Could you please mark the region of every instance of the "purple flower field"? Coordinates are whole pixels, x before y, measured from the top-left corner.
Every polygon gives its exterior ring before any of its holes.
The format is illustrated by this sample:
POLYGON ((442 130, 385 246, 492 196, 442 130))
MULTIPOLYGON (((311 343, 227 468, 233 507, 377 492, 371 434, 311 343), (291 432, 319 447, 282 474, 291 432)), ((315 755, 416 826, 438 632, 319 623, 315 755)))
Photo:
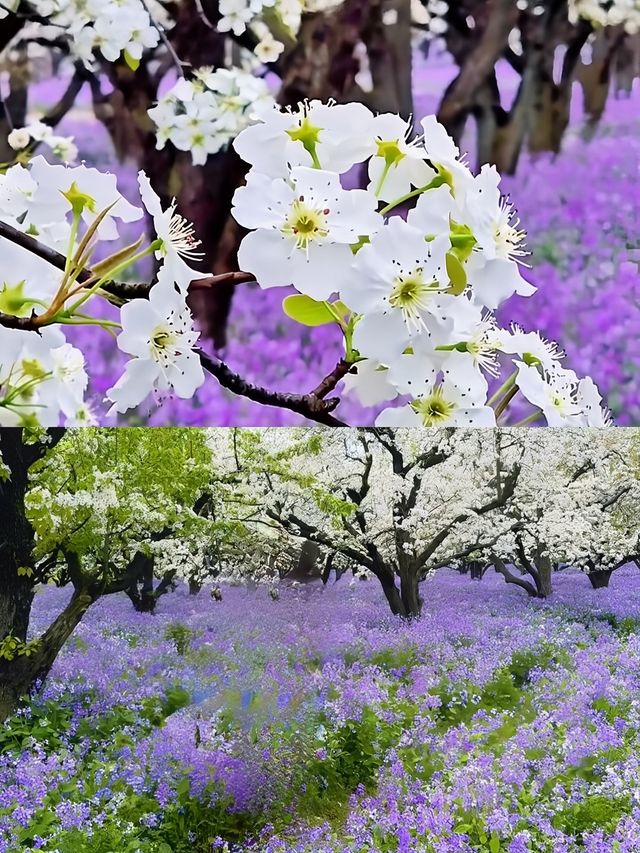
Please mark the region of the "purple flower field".
MULTIPOLYGON (((528 277, 539 289, 534 298, 513 297, 499 318, 501 322, 516 322, 564 344, 573 370, 594 376, 619 425, 640 424, 640 387, 634 367, 640 360, 640 294, 638 222, 640 218, 640 89, 637 84, 629 98, 616 99, 611 96, 594 138, 588 142, 582 138, 582 108, 576 87, 571 122, 560 156, 523 157, 516 176, 504 179, 503 186, 517 209, 531 255, 528 277)), ((261 290, 255 285, 239 285, 236 290, 230 319, 229 342, 223 355, 230 367, 245 377, 270 389, 297 392, 309 389, 334 366, 340 355, 341 337, 335 326, 307 329, 284 316, 280 305, 288 289, 261 290)), ((151 415, 151 424, 212 425, 284 425, 300 423, 300 417, 288 411, 264 407, 221 390, 210 378, 191 401, 169 400, 151 415)), ((136 172, 130 164, 116 165, 105 130, 89 118, 82 107, 60 125, 60 132, 74 134, 86 162, 118 171, 120 188, 132 196, 136 172)), ((126 358, 112 346, 105 331, 92 329, 76 329, 71 337, 90 357, 94 400, 101 400, 121 370, 126 358)), ((438 56, 426 61, 418 54, 413 72, 416 120, 434 111, 454 69, 438 56)), ((372 411, 363 410, 353 398, 345 397, 339 409, 340 418, 354 425, 371 423, 372 411)), ((500 85, 508 94, 515 86, 512 71, 498 64, 500 85)), ((54 98, 49 82, 38 96, 44 101, 54 98)), ((473 152, 473 134, 467 134, 465 148, 473 152)))
MULTIPOLYGON (((280 600, 274 602, 265 589, 224 588, 222 602, 213 601, 205 588, 194 598, 183 588, 160 599, 157 615, 137 614, 124 594, 94 604, 59 657, 42 694, 0 729, 0 851, 161 853, 216 850, 323 853, 633 853, 640 848, 640 632, 640 572, 630 565, 614 573, 610 589, 592 591, 586 576, 571 570, 554 575, 555 594, 546 602, 530 599, 492 573, 479 582, 443 569, 423 584, 424 614, 418 621, 404 622, 389 615, 377 582, 282 587, 280 600)), ((65 603, 69 591, 48 587, 37 595, 32 630, 40 631, 65 603)))

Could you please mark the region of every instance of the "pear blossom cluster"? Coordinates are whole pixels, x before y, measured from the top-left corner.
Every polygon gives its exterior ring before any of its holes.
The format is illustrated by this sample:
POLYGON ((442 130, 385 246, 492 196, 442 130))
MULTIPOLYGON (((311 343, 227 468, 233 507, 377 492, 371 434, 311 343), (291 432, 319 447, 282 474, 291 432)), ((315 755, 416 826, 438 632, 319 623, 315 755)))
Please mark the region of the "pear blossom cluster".
MULTIPOLYGON (((89 0, 34 0, 30 5, 38 15, 64 34, 73 55, 90 67, 94 65, 96 53, 109 62, 116 62, 122 55, 133 65, 140 60, 144 51, 157 46, 160 38, 156 23, 149 14, 149 7, 139 0, 89 0)), ((162 6, 154 0, 153 9, 158 12, 158 20, 163 20, 167 17, 162 6)))
POLYGON ((34 331, 24 332, 0 327, 0 426, 38 425, 47 426, 57 426, 61 419, 70 426, 80 426, 93 424, 93 416, 83 400, 88 381, 83 353, 67 342, 59 329, 47 328, 40 334, 34 331))
POLYGON ((400 399, 378 416, 378 426, 491 426, 509 421, 508 407, 517 394, 531 409, 523 424, 543 420, 550 426, 603 426, 610 422, 592 378, 581 378, 563 364, 560 346, 520 327, 499 328, 494 313, 511 295, 530 296, 536 291, 523 275, 525 235, 508 200, 500 195, 498 170, 486 165, 474 176, 450 137, 432 115, 421 120, 422 135, 415 137, 410 123, 393 114, 375 115, 362 104, 335 105, 312 101, 289 110, 272 109, 238 136, 233 147, 251 167, 245 185, 237 190, 232 211, 238 223, 250 231, 241 244, 238 257, 240 268, 253 274, 262 288, 294 286, 304 301, 285 300, 285 312, 304 323, 319 302, 344 332, 346 360, 354 365, 344 385, 367 405, 400 399), (366 173, 365 188, 349 189, 345 175, 357 165, 366 173), (413 204, 405 218, 405 204, 413 204))
POLYGON ((623 26, 625 31, 632 36, 640 31, 640 0, 569 0, 569 19, 573 24, 580 18, 587 20, 596 27, 623 26))
POLYGON ((21 128, 14 128, 8 135, 7 140, 9 145, 13 150, 23 153, 35 144, 41 143, 46 145, 54 155, 65 163, 74 163, 78 157, 78 150, 73 137, 57 135, 52 127, 40 121, 35 121, 21 128))
POLYGON ((226 148, 241 131, 252 122, 258 111, 272 107, 274 100, 264 80, 238 68, 201 68, 195 70, 191 79, 180 78, 148 113, 156 127, 157 149, 163 149, 168 141, 181 151, 190 151, 195 165, 203 165, 209 155, 226 148))
POLYGON ((421 0, 412 0, 411 5, 412 20, 423 28, 426 38, 430 40, 443 35, 448 30, 448 25, 445 16, 449 8, 449 4, 443 0, 425 0, 424 4, 421 0))
POLYGON ((285 42, 294 38, 300 27, 303 13, 327 11, 339 5, 343 0, 220 0, 219 5, 220 19, 217 24, 217 29, 222 32, 231 32, 237 37, 248 31, 259 41, 253 51, 261 63, 275 62, 285 49, 285 42))
POLYGON ((74 167, 50 164, 39 155, 27 166, 17 163, 0 176, 0 222, 36 240, 63 260, 59 265, 4 236, 0 236, 3 265, 0 281, 0 313, 6 322, 0 322, 0 420, 10 425, 33 422, 45 425, 92 422, 93 418, 83 398, 87 385, 83 354, 65 341, 64 326, 100 326, 116 336, 119 349, 131 356, 122 375, 107 392, 110 413, 122 412, 141 403, 150 393, 161 397, 169 392, 188 399, 205 379, 194 347, 198 338, 185 298, 190 281, 202 276, 187 263, 199 258, 192 227, 175 212, 175 204, 164 210, 145 173, 138 175, 142 203, 153 221, 156 237, 145 247, 141 238, 98 262, 91 263, 97 245, 119 239, 118 224, 140 221, 144 210, 128 202, 118 191, 115 176, 82 165, 74 167), (156 256, 158 275, 147 296, 125 301, 116 322, 99 309, 111 297, 105 287, 149 254, 156 256))

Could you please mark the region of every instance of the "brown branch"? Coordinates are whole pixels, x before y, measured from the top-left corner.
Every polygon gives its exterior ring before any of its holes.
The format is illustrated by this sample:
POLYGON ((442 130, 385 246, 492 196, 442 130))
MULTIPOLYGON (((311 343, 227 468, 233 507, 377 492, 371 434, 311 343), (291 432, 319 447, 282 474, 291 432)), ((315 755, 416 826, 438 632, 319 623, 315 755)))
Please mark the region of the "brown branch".
POLYGON ((311 391, 309 396, 319 399, 324 399, 352 369, 354 365, 344 359, 340 359, 336 366, 319 384, 316 388, 311 391))
POLYGON ((251 283, 256 281, 255 276, 250 273, 239 271, 230 271, 193 280, 190 286, 190 290, 208 289, 208 288, 225 284, 232 284, 251 283))
POLYGON ((87 80, 87 75, 83 67, 77 66, 67 88, 58 102, 41 119, 42 123, 50 127, 56 127, 74 105, 77 96, 87 80))
MULTIPOLYGON (((345 426, 347 425, 330 414, 336 408, 340 401, 337 397, 323 399, 317 396, 314 391, 303 395, 272 391, 253 384, 244 379, 238 374, 233 372, 224 362, 214 359, 200 349, 196 349, 204 369, 215 376, 221 386, 239 395, 264 405, 268 405, 287 409, 314 421, 330 426, 345 426)), ((318 387, 321 388, 325 382, 329 385, 331 380, 326 376, 318 387)))

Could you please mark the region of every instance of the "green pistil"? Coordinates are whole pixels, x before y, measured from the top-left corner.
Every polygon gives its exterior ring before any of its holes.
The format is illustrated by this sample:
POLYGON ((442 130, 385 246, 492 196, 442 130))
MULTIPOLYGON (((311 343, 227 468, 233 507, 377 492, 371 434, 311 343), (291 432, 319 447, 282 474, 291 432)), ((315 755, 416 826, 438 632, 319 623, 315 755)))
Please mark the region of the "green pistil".
POLYGON ((322 128, 312 124, 307 116, 305 116, 298 127, 288 130, 287 133, 292 140, 301 142, 303 146, 309 153, 315 168, 322 168, 317 155, 317 145, 319 141, 319 135, 322 128))

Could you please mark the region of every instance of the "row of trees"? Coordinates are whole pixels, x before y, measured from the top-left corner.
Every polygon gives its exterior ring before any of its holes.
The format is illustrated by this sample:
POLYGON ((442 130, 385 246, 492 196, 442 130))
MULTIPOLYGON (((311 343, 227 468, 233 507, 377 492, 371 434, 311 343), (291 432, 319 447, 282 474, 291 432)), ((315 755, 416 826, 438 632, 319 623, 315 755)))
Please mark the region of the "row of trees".
POLYGON ((378 578, 392 611, 406 617, 419 614, 421 607, 420 582, 438 568, 471 562, 491 563, 508 581, 539 597, 551 595, 553 568, 562 565, 578 566, 603 582, 613 570, 640 556, 640 436, 637 431, 558 430, 430 431, 424 434, 379 428, 356 431, 338 431, 325 436, 316 455, 298 451, 296 443, 306 441, 289 431, 262 431, 254 468, 246 480, 255 491, 264 480, 265 513, 291 535, 314 541, 329 553, 339 553, 378 578), (293 461, 282 467, 281 455, 290 455, 293 461))
POLYGON ((440 567, 491 566, 530 595, 549 596, 555 566, 579 566, 600 584, 617 567, 640 557, 640 430, 474 430, 202 430, 164 429, 50 430, 43 434, 17 429, 0 429, 1 472, 0 494, 0 719, 10 713, 21 699, 45 679, 57 655, 87 610, 104 595, 127 593, 136 609, 152 612, 159 597, 183 579, 196 591, 206 582, 274 582, 295 567, 302 576, 320 572, 324 580, 347 571, 377 579, 392 612, 408 618, 419 614, 423 604, 421 582, 440 567), (33 637, 29 630, 34 595, 43 582, 71 588, 69 602, 40 637, 33 637))
POLYGON ((615 3, 586 3, 551 0, 544 2, 515 3, 510 0, 462 0, 449 4, 445 17, 448 26, 444 34, 447 47, 459 68, 458 74, 444 93, 437 116, 455 138, 459 140, 469 116, 474 118, 477 130, 477 164, 494 163, 503 173, 514 173, 525 145, 532 152, 559 152, 568 125, 574 82, 580 85, 587 122, 585 132, 591 136, 600 121, 609 95, 629 93, 640 70, 640 38, 621 22, 616 26, 602 26, 593 7, 615 7, 615 3), (515 98, 509 102, 501 94, 498 82, 498 65, 505 62, 518 78, 515 98))

